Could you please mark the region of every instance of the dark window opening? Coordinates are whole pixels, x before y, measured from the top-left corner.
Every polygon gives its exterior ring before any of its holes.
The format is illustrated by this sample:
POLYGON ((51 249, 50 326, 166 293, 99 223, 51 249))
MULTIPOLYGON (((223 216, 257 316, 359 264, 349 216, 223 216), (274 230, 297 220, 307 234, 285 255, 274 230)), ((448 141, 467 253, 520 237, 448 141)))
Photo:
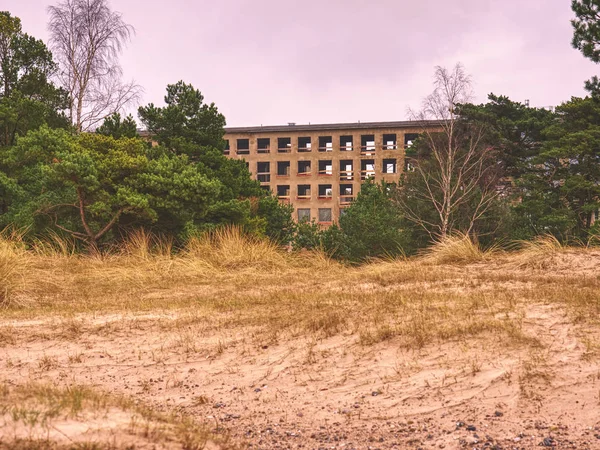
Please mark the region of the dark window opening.
POLYGON ((397 163, 396 159, 384 159, 383 161, 382 172, 385 173, 389 174, 393 174, 397 173, 397 163))
POLYGON ((261 185, 261 188, 267 192, 270 193, 271 191, 271 189, 269 185, 261 185))
POLYGON ((361 163, 361 180, 366 180, 367 178, 371 178, 375 176, 375 164, 374 160, 370 159, 368 160, 362 160, 361 163))
POLYGON ((353 149, 353 136, 349 135, 345 135, 347 136, 340 136, 340 150, 343 151, 352 151, 353 149))
POLYGON ((332 160, 320 160, 318 163, 318 174, 321 175, 332 175, 333 173, 333 169, 332 160))
POLYGON ((298 199, 309 199, 311 196, 311 185, 298 185, 297 188, 297 195, 298 199))
POLYGON ((353 161, 351 160, 340 160, 340 180, 352 180, 354 179, 353 168, 353 161))
POLYGON ((416 133, 406 133, 404 136, 404 147, 407 148, 411 147, 416 139, 417 139, 419 135, 416 133))
POLYGON ((289 176, 290 174, 290 162, 288 161, 279 161, 281 162, 277 162, 277 175, 280 176, 289 176))
POLYGON ((298 175, 306 175, 311 173, 311 161, 298 161, 298 175))
POLYGON ((283 199, 289 199, 290 191, 290 186, 288 185, 278 185, 277 188, 277 194, 278 198, 283 199))
POLYGON ((393 150, 397 149, 397 138, 396 134, 384 134, 383 137, 383 149, 386 150, 393 150))
POLYGON ((291 151, 291 138, 287 137, 288 138, 283 137, 285 138, 278 138, 278 152, 281 153, 290 153, 291 151))
POLYGON ((257 179, 262 183, 270 182, 270 162, 257 162, 257 179))
POLYGON ((248 154, 250 153, 249 148, 250 150, 249 139, 237 139, 237 154, 248 154))
POLYGON ((312 144, 311 137, 299 137, 298 140, 298 152, 310 152, 312 149, 312 144))
POLYGON ((354 199, 353 189, 353 185, 351 184, 340 184, 340 204, 347 204, 351 203, 354 199))
POLYGON ((270 153, 270 138, 258 138, 257 141, 257 152, 260 153, 270 153))
POLYGON ((333 198, 332 197, 333 193, 332 192, 332 185, 330 184, 322 184, 318 186, 318 198, 323 199, 333 198))
POLYGON ((226 139, 225 142, 224 154, 227 155, 231 154, 230 153, 230 144, 228 139, 226 139))
POLYGON ((298 222, 310 222, 311 218, 310 216, 312 211, 308 208, 299 208, 297 211, 298 222))
POLYGON ((331 152, 333 149, 332 144, 333 146, 333 143, 332 136, 320 136, 319 139, 319 151, 322 152, 331 152))
POLYGON ((361 135, 361 153, 373 153, 375 150, 375 139, 374 135, 361 135))
POLYGON ((320 223, 324 223, 331 222, 332 220, 332 212, 331 208, 319 208, 318 213, 318 218, 320 223))

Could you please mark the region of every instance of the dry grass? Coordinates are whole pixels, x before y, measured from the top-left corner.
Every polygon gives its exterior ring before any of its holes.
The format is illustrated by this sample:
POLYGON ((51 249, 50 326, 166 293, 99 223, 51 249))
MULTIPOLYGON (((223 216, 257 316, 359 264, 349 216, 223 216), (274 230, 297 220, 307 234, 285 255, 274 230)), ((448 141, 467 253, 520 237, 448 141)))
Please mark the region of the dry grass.
POLYGON ((466 234, 457 233, 437 242, 429 248, 422 252, 421 258, 425 262, 433 264, 467 264, 489 260, 498 249, 494 247, 484 250, 475 239, 466 234))

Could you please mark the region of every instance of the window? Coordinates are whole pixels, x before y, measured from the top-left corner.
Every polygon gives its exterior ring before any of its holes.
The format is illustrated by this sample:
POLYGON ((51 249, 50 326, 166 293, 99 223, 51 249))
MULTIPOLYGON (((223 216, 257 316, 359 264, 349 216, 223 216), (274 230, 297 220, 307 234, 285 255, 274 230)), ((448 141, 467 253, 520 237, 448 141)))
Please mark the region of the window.
POLYGON ((284 138, 278 138, 278 152, 281 153, 290 153, 291 151, 291 138, 287 137, 282 137, 284 138))
POLYGON ((304 199, 310 199, 311 197, 311 186, 309 185, 298 185, 297 188, 297 198, 301 200, 304 199))
POLYGON ((370 154, 374 152, 375 150, 375 139, 374 135, 362 135, 361 138, 361 153, 365 153, 370 154))
POLYGON ((270 153, 270 138, 258 138, 257 141, 257 152, 260 153, 270 153))
POLYGON ((298 222, 310 222, 311 218, 310 216, 311 210, 308 208, 299 208, 297 211, 298 222))
POLYGON ((257 179, 262 183, 270 182, 270 163, 268 162, 257 162, 257 179))
POLYGON ((383 137, 383 149, 386 150, 393 150, 397 149, 397 138, 396 134, 384 134, 383 137))
POLYGON ((332 198, 332 185, 330 184, 320 184, 318 187, 318 198, 321 199, 328 199, 332 198))
POLYGON ((340 151, 352 151, 353 149, 353 137, 350 135, 346 135, 344 136, 340 136, 340 151))
POLYGON ((340 160, 340 180, 352 180, 354 179, 353 170, 353 161, 351 160, 340 160))
POLYGON ((375 163, 373 159, 368 159, 370 160, 362 160, 361 163, 361 180, 365 180, 370 177, 374 177, 375 175, 375 163))
POLYGON ((281 162, 277 162, 277 175, 280 176, 289 176, 290 174, 290 162, 288 161, 279 161, 281 162))
POLYGON ((312 144, 311 139, 310 137, 299 137, 298 140, 298 152, 310 152, 312 144))
POLYGON ((319 152, 330 152, 334 149, 332 147, 333 143, 332 136, 320 136, 319 139, 319 152))
POLYGON ((230 153, 230 144, 228 139, 226 139, 225 142, 224 154, 227 155, 231 154, 230 153))
POLYGON ((298 161, 298 175, 310 175, 311 171, 311 161, 298 161))
POLYGON ((397 164, 396 159, 384 159, 383 161, 382 172, 385 173, 389 174, 393 174, 397 172, 397 164))
POLYGON ((249 154, 250 152, 249 139, 237 139, 237 154, 249 154))
POLYGON ((332 220, 332 212, 331 208, 319 208, 318 212, 318 216, 319 222, 324 223, 333 221, 332 220))
POLYGON ((351 203, 354 199, 353 194, 353 185, 351 184, 340 184, 340 204, 347 204, 351 203))
POLYGON ((289 199, 290 191, 290 186, 288 185, 278 185, 277 188, 277 194, 278 198, 282 199, 289 199))
POLYGON ((333 169, 332 160, 320 160, 318 163, 318 174, 321 175, 332 175, 333 171, 333 169))
POLYGON ((405 148, 410 148, 413 144, 413 142, 417 139, 419 135, 416 133, 406 133, 404 136, 404 144, 405 148))

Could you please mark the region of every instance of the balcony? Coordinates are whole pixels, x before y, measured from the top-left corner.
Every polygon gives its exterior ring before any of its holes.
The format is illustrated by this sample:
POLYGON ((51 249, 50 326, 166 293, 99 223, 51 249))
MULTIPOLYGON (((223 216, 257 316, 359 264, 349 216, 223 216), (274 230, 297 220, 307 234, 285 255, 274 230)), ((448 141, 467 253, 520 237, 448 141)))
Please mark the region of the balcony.
POLYGON ((344 171, 340 171, 340 180, 354 180, 354 171, 352 170, 348 170, 344 171))
POLYGON ((269 183, 270 181, 270 173, 268 172, 260 172, 256 174, 257 176, 257 180, 261 183, 269 183))
POLYGON ((339 201, 340 205, 347 205, 351 204, 354 200, 354 196, 352 195, 343 195, 339 197, 339 201))

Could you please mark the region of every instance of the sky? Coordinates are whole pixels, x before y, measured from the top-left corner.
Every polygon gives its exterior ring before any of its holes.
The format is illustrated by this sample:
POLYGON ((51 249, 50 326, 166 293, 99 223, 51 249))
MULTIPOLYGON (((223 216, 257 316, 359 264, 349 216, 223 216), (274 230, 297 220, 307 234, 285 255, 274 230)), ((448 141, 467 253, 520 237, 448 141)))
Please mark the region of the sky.
MULTIPOLYGON (((273 125, 291 122, 310 123, 389 121, 408 119, 408 108, 418 109, 422 99, 432 91, 433 72, 436 66, 451 68, 460 61, 472 78, 475 103, 485 102, 488 94, 507 95, 513 100, 539 107, 555 106, 575 96, 584 96, 583 81, 600 72, 599 68, 570 46, 572 36, 570 0, 209 0, 113 0, 109 3, 137 32, 120 57, 126 80, 133 79, 145 89, 141 104, 163 105, 166 85, 182 80, 192 84, 203 93, 206 102, 214 102, 226 118, 229 126, 273 125)), ((0 9, 21 18, 24 32, 47 41, 47 7, 59 0, 0 0, 0 9)))

